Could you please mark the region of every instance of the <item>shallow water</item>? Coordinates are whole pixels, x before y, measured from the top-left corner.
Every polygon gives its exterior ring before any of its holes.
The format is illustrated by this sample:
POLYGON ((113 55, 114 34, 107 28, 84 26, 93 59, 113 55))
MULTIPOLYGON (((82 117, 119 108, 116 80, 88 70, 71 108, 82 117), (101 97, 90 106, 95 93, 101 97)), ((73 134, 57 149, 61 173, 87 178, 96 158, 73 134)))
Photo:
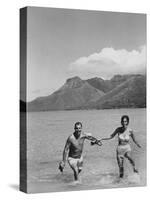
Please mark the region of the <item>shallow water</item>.
POLYGON ((79 111, 36 112, 28 113, 27 121, 28 129, 27 141, 28 145, 27 149, 28 167, 28 192, 35 193, 33 192, 67 191, 72 190, 93 189, 118 187, 141 186, 146 185, 146 109, 114 109, 112 110, 101 110, 79 111), (86 132, 91 132, 93 136, 100 138, 108 136, 113 132, 116 127, 120 126, 120 117, 125 114, 129 115, 130 119, 130 127, 135 131, 135 135, 142 147, 142 149, 140 149, 131 142, 132 150, 132 156, 134 159, 139 170, 139 175, 133 174, 132 169, 128 161, 125 161, 125 176, 123 180, 118 180, 118 168, 116 160, 116 152, 117 138, 110 141, 104 141, 102 147, 96 146, 90 146, 88 141, 85 142, 84 151, 84 165, 82 173, 81 172, 82 183, 75 185, 73 182, 73 175, 72 171, 67 164, 63 174, 58 170, 58 165, 62 158, 62 152, 67 138, 73 131, 74 122, 81 121, 83 124, 83 130, 86 132))

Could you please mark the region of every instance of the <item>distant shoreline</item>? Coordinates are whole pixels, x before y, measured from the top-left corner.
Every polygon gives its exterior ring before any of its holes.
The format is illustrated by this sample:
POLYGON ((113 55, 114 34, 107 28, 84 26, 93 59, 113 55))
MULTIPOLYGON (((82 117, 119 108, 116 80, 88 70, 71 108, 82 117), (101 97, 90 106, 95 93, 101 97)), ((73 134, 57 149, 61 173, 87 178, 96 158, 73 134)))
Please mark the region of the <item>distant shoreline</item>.
MULTIPOLYGON (((66 112, 73 111, 93 111, 108 110, 118 110, 116 109, 121 110, 126 109, 124 110, 129 109, 147 109, 147 107, 133 107, 135 108, 131 107, 130 108, 128 107, 126 108, 112 108, 98 109, 74 109, 70 110, 72 109, 68 110, 70 109, 66 110, 52 110, 38 111, 26 111, 27 113, 31 113, 46 112, 61 112, 68 111, 66 112)), ((20 111, 23 112, 25 111, 20 111)))

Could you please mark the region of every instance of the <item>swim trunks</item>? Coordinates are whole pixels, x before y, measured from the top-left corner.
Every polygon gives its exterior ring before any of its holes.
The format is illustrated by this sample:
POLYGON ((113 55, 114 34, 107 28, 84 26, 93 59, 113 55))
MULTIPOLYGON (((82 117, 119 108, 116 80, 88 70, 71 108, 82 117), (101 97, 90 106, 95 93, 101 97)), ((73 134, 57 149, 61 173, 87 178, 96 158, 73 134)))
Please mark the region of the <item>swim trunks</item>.
POLYGON ((80 158, 76 158, 68 157, 68 162, 70 166, 71 167, 76 168, 76 167, 80 170, 82 170, 83 164, 83 157, 81 156, 80 158))

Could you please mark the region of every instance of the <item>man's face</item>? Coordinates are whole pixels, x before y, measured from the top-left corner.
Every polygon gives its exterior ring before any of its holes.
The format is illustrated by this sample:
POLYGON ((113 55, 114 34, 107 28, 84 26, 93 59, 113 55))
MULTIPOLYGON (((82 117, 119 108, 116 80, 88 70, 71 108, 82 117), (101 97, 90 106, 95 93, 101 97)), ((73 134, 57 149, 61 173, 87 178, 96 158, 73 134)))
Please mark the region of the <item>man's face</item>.
POLYGON ((80 125, 76 125, 75 128, 74 128, 76 133, 80 134, 82 129, 81 125, 79 124, 80 125))

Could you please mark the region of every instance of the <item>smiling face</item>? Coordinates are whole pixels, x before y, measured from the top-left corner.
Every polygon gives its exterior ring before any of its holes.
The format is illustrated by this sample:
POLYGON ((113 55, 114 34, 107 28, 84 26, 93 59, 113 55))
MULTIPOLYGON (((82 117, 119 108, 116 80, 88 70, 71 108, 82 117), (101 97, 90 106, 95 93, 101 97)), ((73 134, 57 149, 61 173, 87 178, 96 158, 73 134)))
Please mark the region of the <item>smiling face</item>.
POLYGON ((82 124, 80 123, 76 123, 74 128, 76 135, 80 136, 82 129, 82 124))
POLYGON ((76 125, 74 129, 75 129, 75 132, 81 132, 82 128, 82 126, 80 125, 76 125))
POLYGON ((128 122, 126 118, 124 118, 122 122, 122 124, 125 128, 128 124, 128 122))
POLYGON ((126 128, 128 126, 129 122, 129 117, 127 116, 123 116, 121 119, 121 123, 124 128, 126 128))

